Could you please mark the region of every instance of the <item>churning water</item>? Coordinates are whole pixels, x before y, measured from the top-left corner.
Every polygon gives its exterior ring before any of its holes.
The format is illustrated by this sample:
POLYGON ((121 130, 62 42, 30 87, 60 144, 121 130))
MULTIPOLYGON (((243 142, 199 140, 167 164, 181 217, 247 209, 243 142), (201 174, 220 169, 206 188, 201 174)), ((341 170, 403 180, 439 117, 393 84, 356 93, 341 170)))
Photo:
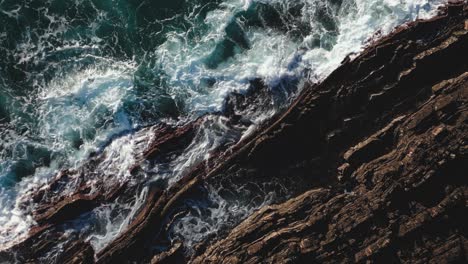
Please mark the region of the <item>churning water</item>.
MULTIPOLYGON (((376 32, 387 33, 399 24, 432 15, 444 1, 438 0, 156 0, 0 0, 0 245, 15 243, 34 224, 28 208, 19 207, 19 199, 48 181, 61 169, 79 167, 92 153, 105 151, 109 153, 101 168, 110 182, 130 177, 128 170, 141 148, 138 144, 145 135, 141 128, 163 121, 169 123, 186 122, 207 113, 222 111, 223 101, 231 91, 244 92, 252 80, 261 78, 270 91, 292 97, 300 88, 302 78, 317 81, 327 76, 349 53, 359 52, 376 32)), ((228 203, 218 195, 216 186, 206 186, 208 203, 194 203, 192 212, 175 224, 170 236, 181 238, 190 245, 214 233, 232 220, 243 218, 261 205, 272 201, 273 193, 261 194, 265 199, 255 204, 228 203), (202 217, 201 209, 211 211, 210 218, 202 217)), ((221 120, 213 120, 214 125, 206 125, 199 130, 195 141, 182 153, 164 165, 148 168, 151 177, 165 178, 169 183, 175 182, 190 165, 207 158, 206 153, 228 140, 237 141, 247 129, 239 129, 231 139, 226 139, 221 120)), ((100 249, 123 229, 145 195, 144 188, 130 204, 109 204, 95 210, 95 218, 100 219, 103 231, 88 235, 96 249, 100 249)), ((271 116, 280 106, 272 104, 271 109, 244 113, 254 126, 271 116)))

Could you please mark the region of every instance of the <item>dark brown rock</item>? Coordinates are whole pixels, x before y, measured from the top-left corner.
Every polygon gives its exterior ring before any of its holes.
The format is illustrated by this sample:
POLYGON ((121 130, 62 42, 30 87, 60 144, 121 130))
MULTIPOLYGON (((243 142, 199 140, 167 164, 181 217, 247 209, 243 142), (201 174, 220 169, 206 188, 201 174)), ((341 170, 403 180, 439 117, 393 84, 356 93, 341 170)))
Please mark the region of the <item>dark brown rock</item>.
POLYGON ((332 187, 324 186, 307 192, 281 204, 262 209, 234 228, 227 237, 213 244, 203 253, 190 259, 192 263, 332 263, 368 262, 379 263, 463 263, 467 261, 466 223, 468 219, 467 202, 467 173, 468 62, 455 58, 466 53, 467 35, 460 5, 449 8, 451 16, 413 23, 403 30, 398 30, 374 45, 353 61, 348 61, 338 69, 323 83, 314 89, 308 89, 277 123, 257 139, 249 158, 275 160, 267 154, 275 149, 306 149, 295 158, 309 159, 322 154, 328 161, 321 177, 329 177, 332 187), (366 124, 356 131, 349 124, 352 119, 366 120, 366 124), (379 69, 385 64, 385 69, 367 76, 369 67, 379 69), (324 145, 318 154, 307 149, 324 145), (411 58, 413 65, 399 62, 402 58, 411 58), (335 176, 340 177, 343 184, 332 183, 335 176), (393 56, 389 65, 387 60, 393 52, 399 52, 399 56, 393 56), (454 58, 452 66, 443 62, 448 58, 454 58), (452 69, 438 71, 441 64, 452 69), (310 142, 303 141, 312 137, 306 135, 316 135, 310 142), (428 38, 432 32, 442 33, 428 38), (288 145, 280 144, 288 139, 288 145), (328 91, 319 95, 320 90, 328 91))

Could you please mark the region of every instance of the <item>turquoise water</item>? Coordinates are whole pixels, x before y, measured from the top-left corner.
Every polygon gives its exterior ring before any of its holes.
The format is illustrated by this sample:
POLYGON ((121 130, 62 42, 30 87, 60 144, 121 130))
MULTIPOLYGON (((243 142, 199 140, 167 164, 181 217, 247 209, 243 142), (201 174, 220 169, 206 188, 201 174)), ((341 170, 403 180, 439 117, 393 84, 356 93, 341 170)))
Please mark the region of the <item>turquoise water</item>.
MULTIPOLYGON (((210 9, 218 4, 214 1, 190 1, 190 5, 177 1, 158 1, 152 4, 141 1, 32 1, 2 1, 0 5, 1 42, 0 56, 7 59, 1 60, 0 119, 5 129, 2 133, 2 163, 0 167, 2 185, 11 185, 34 172, 39 166, 61 166, 67 162, 66 158, 92 145, 97 146, 109 135, 139 126, 153 123, 164 117, 176 117, 190 110, 185 104, 183 90, 179 95, 171 93, 166 74, 158 69, 158 61, 154 53, 155 49, 165 41, 167 32, 185 32, 191 23, 199 23, 210 9), (196 17, 183 17, 189 12, 200 12, 196 17), (158 22, 166 19, 170 21, 158 22)), ((198 28, 193 34, 202 34, 203 28, 198 28)))
MULTIPOLYGON (((230 91, 245 92, 250 82, 260 77, 272 93, 284 95, 268 111, 244 113, 254 126, 238 131, 237 139, 271 116, 301 89, 299 80, 319 81, 336 68, 347 54, 360 51, 371 35, 378 30, 387 33, 395 26, 419 17, 430 16, 443 1, 438 0, 0 0, 0 243, 12 243, 33 224, 29 211, 19 207, 19 198, 51 179, 60 169, 78 167, 93 153, 107 150, 111 159, 103 170, 112 171, 117 181, 120 176, 127 177, 126 164, 131 161, 135 134, 140 128, 161 122, 184 123, 205 113, 223 111, 223 100, 230 91)), ((206 151, 219 145, 224 131, 208 126, 185 153, 169 163, 170 173, 151 177, 166 177, 172 183, 194 161, 206 159, 206 151)), ((224 203, 224 211, 218 210, 209 221, 195 220, 195 227, 192 223, 175 227, 174 237, 179 235, 191 243, 200 240, 222 227, 227 211, 237 211, 246 216, 256 207, 236 208, 224 203)), ((128 218, 124 215, 114 221, 106 229, 112 235, 99 234, 107 243, 121 228, 128 218)), ((188 216, 180 221, 193 223, 197 216, 188 216)), ((126 208, 138 207, 138 204, 125 205, 126 208)), ((222 199, 214 193, 213 200, 222 199)), ((102 215, 110 215, 103 209, 102 215)))

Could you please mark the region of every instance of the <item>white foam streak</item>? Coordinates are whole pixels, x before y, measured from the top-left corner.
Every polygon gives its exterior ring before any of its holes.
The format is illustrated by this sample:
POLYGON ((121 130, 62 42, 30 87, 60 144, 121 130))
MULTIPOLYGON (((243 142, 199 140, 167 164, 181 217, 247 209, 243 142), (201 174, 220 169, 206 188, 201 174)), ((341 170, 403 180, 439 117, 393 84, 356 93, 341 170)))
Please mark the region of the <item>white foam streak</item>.
MULTIPOLYGON (((90 153, 98 150, 101 145, 106 142, 113 136, 132 128, 126 115, 120 109, 124 96, 133 88, 132 75, 135 66, 127 63, 113 63, 113 65, 103 65, 86 69, 63 78, 58 78, 42 89, 36 105, 38 120, 39 138, 48 144, 43 146, 28 139, 28 135, 16 136, 9 149, 14 149, 9 158, 13 160, 28 160, 27 148, 35 145, 39 148, 46 148, 57 156, 48 167, 40 167, 35 169, 34 176, 25 178, 18 184, 10 189, 0 188, 0 225, 0 243, 6 247, 8 243, 19 239, 26 234, 30 226, 35 224, 30 214, 33 208, 22 208, 24 202, 22 197, 28 197, 49 180, 62 166, 76 167, 86 160, 90 153), (108 126, 96 127, 97 122, 107 122, 108 126), (88 138, 88 141, 76 142, 78 138, 88 138), (78 150, 74 147, 75 143, 81 145, 78 150), (85 133, 93 133, 91 137, 87 137, 85 133)), ((110 183, 128 177, 128 169, 134 162, 133 140, 136 134, 113 141, 106 150, 106 158, 99 169, 103 172, 103 177, 115 177, 110 183)), ((74 187, 72 183, 68 187, 71 192, 74 187)), ((3 177, 9 171, 1 171, 3 177)))
POLYGON ((306 53, 304 57, 304 66, 313 69, 317 80, 323 79, 335 69, 348 54, 362 51, 367 41, 378 31, 380 31, 379 35, 386 35, 397 26, 407 22, 412 21, 418 18, 427 18, 435 15, 438 6, 442 5, 446 1, 442 0, 422 0, 408 1, 386 0, 369 1, 365 0, 355 0, 355 11, 346 14, 346 9, 338 13, 343 15, 339 17, 340 33, 337 38, 337 42, 331 51, 320 49, 311 50, 306 53))
POLYGON ((120 109, 125 96, 133 87, 132 76, 135 66, 130 64, 119 63, 109 66, 106 61, 106 65, 89 68, 83 71, 68 75, 65 79, 54 80, 41 91, 39 99, 40 135, 54 146, 54 151, 61 152, 69 150, 71 145, 80 144, 76 139, 85 138, 90 139, 82 143, 80 156, 86 157, 89 152, 95 151, 97 146, 109 139, 109 137, 131 128, 128 118, 120 109), (101 128, 96 128, 96 123, 105 122, 101 128))
POLYGON ((124 204, 116 203, 99 207, 94 210, 94 213, 100 221, 99 221, 104 227, 102 231, 97 234, 93 234, 88 237, 88 241, 89 241, 96 252, 99 252, 101 250, 111 242, 123 231, 127 228, 131 220, 136 214, 145 200, 148 192, 148 188, 146 186, 141 192, 135 199, 134 203, 130 204, 124 204), (116 215, 111 216, 111 213, 116 211, 121 212, 116 215))

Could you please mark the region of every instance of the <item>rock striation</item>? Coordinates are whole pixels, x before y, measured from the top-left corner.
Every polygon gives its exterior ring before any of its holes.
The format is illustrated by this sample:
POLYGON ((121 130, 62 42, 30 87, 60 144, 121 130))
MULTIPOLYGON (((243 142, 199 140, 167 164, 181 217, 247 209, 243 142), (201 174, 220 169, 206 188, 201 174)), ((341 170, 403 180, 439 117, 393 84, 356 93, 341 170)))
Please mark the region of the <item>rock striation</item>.
POLYGON ((338 263, 363 262, 384 263, 465 263, 468 246, 466 224, 468 220, 467 201, 468 77, 466 11, 461 4, 448 6, 448 15, 440 16, 428 21, 419 21, 399 28, 389 36, 375 43, 354 60, 349 59, 321 84, 307 89, 283 117, 268 130, 257 137, 245 157, 259 164, 287 166, 294 161, 320 160, 314 171, 304 167, 311 177, 322 177, 326 183, 285 202, 261 209, 231 231, 227 237, 211 245, 201 254, 192 258, 191 263, 338 263), (279 149, 290 158, 278 154, 279 149))
MULTIPOLYGON (((63 246, 56 255, 58 263, 120 263, 124 262, 171 263, 309 263, 363 262, 388 263, 466 263, 468 248, 467 232, 468 110, 468 5, 463 1, 450 2, 434 19, 414 22, 397 28, 390 35, 371 43, 359 56, 346 58, 340 67, 320 84, 307 84, 289 108, 247 138, 236 144, 227 144, 214 151, 211 159, 192 167, 172 186, 162 186, 156 183, 146 183, 150 188, 143 205, 124 231, 99 252, 95 252, 89 242, 65 232, 64 224, 101 204, 131 197, 139 187, 129 179, 116 186, 107 186, 105 176, 95 183, 83 179, 96 179, 90 174, 105 158, 105 152, 92 158, 82 169, 61 172, 51 183, 24 201, 25 206, 35 205, 34 219, 37 223, 27 238, 0 253, 0 260, 35 263, 61 242, 63 246), (178 210, 185 199, 197 195, 197 187, 205 183, 218 181, 236 174, 235 182, 252 180, 251 174, 262 180, 287 180, 300 183, 289 185, 291 197, 275 205, 262 208, 221 236, 202 242, 194 248, 194 254, 185 254, 182 241, 166 243, 167 251, 161 252, 154 249, 154 242, 166 240, 169 225, 179 217, 178 210), (63 182, 77 181, 72 195, 62 195, 63 182)), ((186 148, 202 126, 210 121, 211 116, 206 116, 183 126, 158 125, 143 129, 140 133, 150 135, 131 169, 132 174, 138 174, 143 162, 162 159, 186 148)), ((260 81, 256 81, 257 90, 251 91, 251 98, 233 94, 228 100, 225 114, 230 126, 245 122, 238 113, 265 96, 260 81)))

